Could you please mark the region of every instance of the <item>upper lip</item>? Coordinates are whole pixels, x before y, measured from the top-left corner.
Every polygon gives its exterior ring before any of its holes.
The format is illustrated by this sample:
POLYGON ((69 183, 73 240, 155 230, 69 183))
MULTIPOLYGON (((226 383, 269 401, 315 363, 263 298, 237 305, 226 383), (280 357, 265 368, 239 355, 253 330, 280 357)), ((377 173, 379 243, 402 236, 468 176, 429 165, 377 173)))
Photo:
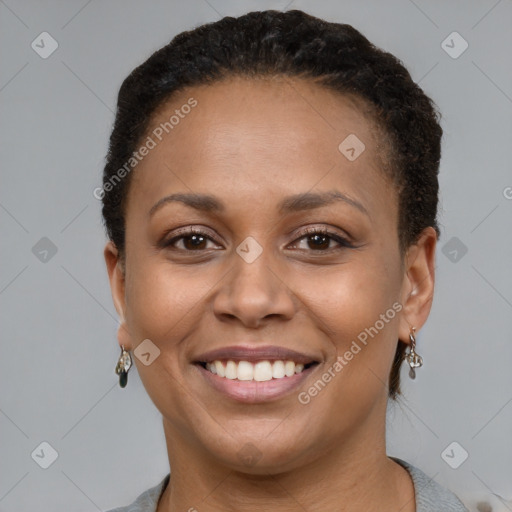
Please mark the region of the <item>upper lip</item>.
POLYGON ((307 364, 315 362, 319 362, 318 358, 308 354, 278 346, 264 346, 254 347, 238 345, 212 350, 204 353, 195 358, 195 363, 209 363, 218 360, 235 360, 251 362, 265 360, 281 360, 285 361, 289 360, 298 363, 307 364))

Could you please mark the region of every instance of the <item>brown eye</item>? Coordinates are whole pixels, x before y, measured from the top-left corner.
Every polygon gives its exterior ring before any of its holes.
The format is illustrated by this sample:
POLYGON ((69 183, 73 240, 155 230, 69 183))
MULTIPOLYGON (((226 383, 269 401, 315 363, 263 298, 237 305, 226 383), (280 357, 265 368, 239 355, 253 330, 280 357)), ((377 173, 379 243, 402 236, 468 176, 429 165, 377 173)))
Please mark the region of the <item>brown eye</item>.
MULTIPOLYGON (((297 239, 299 241, 305 239, 307 244, 306 250, 308 250, 319 252, 325 252, 346 247, 353 247, 353 245, 349 243, 347 239, 335 233, 322 229, 317 228, 307 230, 304 235, 297 239), (335 242, 338 246, 330 247, 331 242, 335 242)), ((293 243, 295 247, 297 241, 293 243)))
POLYGON ((308 235, 308 240, 312 245, 309 246, 313 249, 328 249, 330 244, 331 239, 332 240, 329 236, 321 234, 316 234, 314 235, 308 235))
POLYGON ((162 245, 169 248, 186 251, 201 251, 209 248, 207 246, 208 241, 214 242, 206 233, 196 229, 190 229, 181 232, 179 235, 173 237, 167 241, 164 241, 162 245), (177 246, 177 242, 182 242, 182 247, 177 246))
POLYGON ((196 234, 187 236, 181 237, 183 240, 183 244, 187 250, 191 250, 204 249, 206 244, 206 237, 196 234))

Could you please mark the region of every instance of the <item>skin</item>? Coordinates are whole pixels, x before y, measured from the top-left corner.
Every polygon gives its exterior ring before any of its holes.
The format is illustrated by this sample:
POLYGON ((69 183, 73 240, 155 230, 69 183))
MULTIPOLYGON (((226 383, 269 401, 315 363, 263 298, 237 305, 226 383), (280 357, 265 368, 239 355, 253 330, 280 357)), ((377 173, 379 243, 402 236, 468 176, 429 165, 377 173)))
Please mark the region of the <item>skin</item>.
POLYGON ((415 511, 414 488, 408 472, 385 455, 385 418, 388 395, 387 383, 398 338, 407 343, 411 325, 418 332, 430 313, 434 284, 435 230, 427 228, 401 261, 398 242, 397 192, 384 173, 385 156, 377 130, 358 102, 307 81, 284 78, 271 80, 232 78, 221 83, 185 89, 158 110, 148 133, 193 96, 199 103, 138 165, 132 175, 127 204, 125 261, 110 241, 104 251, 113 299, 121 320, 118 335, 119 344, 132 351, 145 339, 150 339, 161 352, 149 367, 132 357, 147 392, 162 415, 172 477, 158 505, 158 512, 196 509, 202 512, 260 510, 415 511), (268 403, 250 405, 229 399, 208 385, 192 362, 200 353, 245 341, 280 346, 315 355, 320 363, 297 392, 268 403), (403 308, 306 406, 297 401, 297 393, 306 390, 346 352, 359 333, 376 322, 397 301, 403 308), (337 190, 362 204, 368 214, 343 201, 283 215, 276 205, 290 194, 337 190), (147 212, 163 197, 176 192, 212 194, 226 206, 223 212, 203 212, 179 202, 168 203, 150 217, 147 212), (176 241, 173 247, 159 248, 158 241, 172 239, 179 227, 199 227, 207 236, 196 250, 188 237, 176 241), (333 239, 312 242, 303 229, 324 227, 349 239, 355 247, 342 247, 333 239), (352 132, 365 144, 365 151, 354 161, 349 161, 337 147, 352 132), (248 235, 254 238, 264 250, 256 260, 248 264, 235 250, 248 235), (247 442, 255 446, 260 457, 254 465, 243 464, 238 454, 247 442))

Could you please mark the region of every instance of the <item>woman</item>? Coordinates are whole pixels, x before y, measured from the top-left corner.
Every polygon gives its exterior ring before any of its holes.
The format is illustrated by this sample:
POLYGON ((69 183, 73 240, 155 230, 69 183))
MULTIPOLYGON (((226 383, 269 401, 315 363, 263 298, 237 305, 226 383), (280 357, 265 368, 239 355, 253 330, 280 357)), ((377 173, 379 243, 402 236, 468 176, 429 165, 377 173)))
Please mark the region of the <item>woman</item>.
POLYGON ((121 319, 118 337, 121 353, 116 371, 124 388, 131 363, 135 363, 148 395, 162 414, 171 473, 132 504, 116 511, 227 511, 356 510, 403 511, 466 510, 457 497, 407 462, 385 455, 385 420, 387 400, 400 395, 399 372, 404 358, 412 375, 423 362, 415 350, 415 336, 429 316, 434 286, 434 256, 439 230, 436 219, 441 132, 435 107, 395 57, 378 49, 351 26, 326 22, 297 10, 253 12, 237 18, 228 17, 181 34, 133 71, 122 84, 103 180, 103 214, 109 239, 104 252, 114 302, 121 319))

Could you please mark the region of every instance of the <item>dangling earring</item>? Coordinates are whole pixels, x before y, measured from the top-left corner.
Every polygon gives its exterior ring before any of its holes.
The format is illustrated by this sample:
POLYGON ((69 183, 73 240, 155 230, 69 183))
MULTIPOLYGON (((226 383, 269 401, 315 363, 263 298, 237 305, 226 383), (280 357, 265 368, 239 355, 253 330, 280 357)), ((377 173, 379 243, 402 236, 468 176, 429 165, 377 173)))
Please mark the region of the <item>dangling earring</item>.
POLYGON ((405 355, 410 367, 409 375, 411 379, 415 379, 416 375, 415 368, 422 366, 423 362, 422 357, 418 355, 415 351, 416 339, 414 335, 415 331, 415 327, 411 327, 411 331, 409 335, 410 340, 411 344, 409 352, 405 355))
POLYGON ((119 358, 115 369, 115 373, 119 375, 119 383, 121 388, 124 388, 126 386, 127 382, 128 371, 132 365, 132 360, 129 352, 124 349, 124 345, 121 348, 121 354, 119 358))

